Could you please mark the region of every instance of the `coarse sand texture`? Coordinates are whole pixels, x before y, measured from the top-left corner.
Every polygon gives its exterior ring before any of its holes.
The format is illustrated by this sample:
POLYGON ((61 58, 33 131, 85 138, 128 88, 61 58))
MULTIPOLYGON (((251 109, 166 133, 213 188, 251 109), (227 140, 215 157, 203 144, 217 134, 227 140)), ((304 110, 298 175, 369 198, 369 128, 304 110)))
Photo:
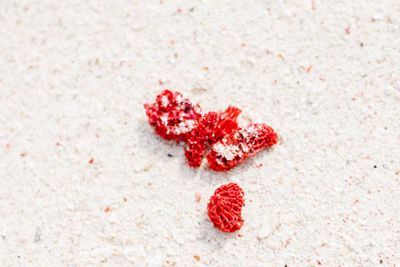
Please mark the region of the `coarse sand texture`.
MULTIPOLYGON (((247 1, 105 0, 2 0, 0 8, 0 266, 167 266, 255 267, 274 266, 400 266, 400 2, 396 0, 369 1, 365 0, 251 0, 247 1), (205 155, 191 155, 193 168, 187 163, 185 142, 166 141, 158 136, 148 122, 144 104, 153 103, 156 95, 166 88, 179 92, 206 111, 225 112, 229 106, 242 110, 239 117, 234 109, 227 112, 241 126, 265 122, 277 132, 278 143, 250 157, 228 171, 214 171, 206 165, 211 142, 207 139, 205 155), (208 215, 208 204, 216 189, 231 183, 238 184, 244 193, 243 207, 233 215, 238 224, 221 225, 217 217, 213 217, 218 225, 237 231, 227 234, 215 228, 208 215)), ((217 144, 214 153, 231 158, 231 151, 217 144)), ((242 204, 242 198, 235 198, 236 203, 242 204)))

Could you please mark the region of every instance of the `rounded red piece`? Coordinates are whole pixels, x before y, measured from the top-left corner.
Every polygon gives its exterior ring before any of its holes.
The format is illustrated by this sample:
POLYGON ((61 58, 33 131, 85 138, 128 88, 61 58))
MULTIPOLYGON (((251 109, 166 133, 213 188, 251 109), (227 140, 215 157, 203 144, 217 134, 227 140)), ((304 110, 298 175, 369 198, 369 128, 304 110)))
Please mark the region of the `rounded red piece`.
POLYGON ((196 128, 199 120, 202 116, 200 108, 198 105, 194 105, 187 99, 183 98, 182 93, 165 90, 158 95, 157 95, 155 103, 145 104, 146 114, 148 118, 149 124, 155 128, 155 132, 164 139, 168 140, 185 141, 193 129, 196 128))
POLYGON ((208 215, 210 220, 214 225, 215 227, 224 232, 234 232, 240 229, 244 222, 241 216, 242 207, 244 206, 244 191, 235 183, 229 183, 224 185, 223 185, 216 189, 213 196, 212 195, 210 199, 208 205, 208 215))

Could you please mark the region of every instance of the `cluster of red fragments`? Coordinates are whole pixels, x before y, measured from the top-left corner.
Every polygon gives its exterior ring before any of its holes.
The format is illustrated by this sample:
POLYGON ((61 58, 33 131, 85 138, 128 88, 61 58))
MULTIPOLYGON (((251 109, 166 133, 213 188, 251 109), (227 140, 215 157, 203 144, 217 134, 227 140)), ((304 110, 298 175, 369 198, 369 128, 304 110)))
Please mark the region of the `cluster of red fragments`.
POLYGON ((200 106, 192 104, 190 100, 183 97, 181 93, 168 90, 164 90, 156 98, 155 103, 144 105, 150 125, 154 127, 157 134, 164 139, 169 140, 182 141, 186 143, 185 152, 186 157, 190 166, 199 168, 205 155, 210 168, 216 171, 223 171, 230 170, 249 157, 261 150, 269 147, 277 143, 277 136, 273 129, 265 124, 258 124, 252 123, 242 128, 238 124, 237 119, 241 111, 238 107, 230 106, 223 112, 214 112, 202 113, 200 106))
MULTIPOLYGON (((277 135, 272 128, 265 124, 252 123, 244 127, 239 127, 237 119, 242 110, 231 105, 224 112, 214 112, 202 113, 200 106, 192 104, 190 100, 183 97, 181 93, 165 90, 156 97, 155 103, 144 105, 150 125, 154 127, 157 134, 164 139, 179 142, 185 142, 185 155, 190 166, 195 167, 200 167, 205 156, 211 169, 218 171, 230 170, 254 154, 277 143, 277 135)), ((244 205, 244 192, 236 183, 229 183, 219 187, 211 197, 207 208, 209 218, 216 228, 224 232, 234 232, 240 229, 244 222, 241 216, 241 212, 244 205)))

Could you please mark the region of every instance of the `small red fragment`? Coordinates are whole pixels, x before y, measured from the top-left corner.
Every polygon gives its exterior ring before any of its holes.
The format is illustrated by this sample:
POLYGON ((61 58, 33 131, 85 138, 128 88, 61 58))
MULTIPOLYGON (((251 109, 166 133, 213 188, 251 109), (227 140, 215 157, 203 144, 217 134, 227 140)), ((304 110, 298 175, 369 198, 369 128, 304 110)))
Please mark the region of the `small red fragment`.
POLYGON ((189 166, 194 167, 200 167, 202 162, 202 160, 207 150, 206 140, 207 141, 202 125, 201 127, 196 127, 191 133, 187 139, 187 144, 185 148, 185 156, 188 162, 189 166))
POLYGON ((210 112, 206 114, 200 119, 196 128, 192 131, 187 139, 187 146, 185 149, 185 155, 187 159, 190 166, 195 167, 199 167, 206 152, 208 145, 211 145, 220 140, 226 135, 229 134, 238 129, 237 117, 242 111, 238 108, 233 106, 229 106, 224 112, 210 112))
POLYGON ((249 124, 248 126, 224 137, 222 140, 214 144, 210 153, 208 154, 207 158, 210 168, 216 171, 225 171, 231 169, 249 157, 254 155, 261 150, 269 147, 277 143, 277 135, 272 128, 265 124, 249 124))
POLYGON ((94 162, 94 158, 91 158, 88 162, 89 164, 93 164, 94 162))
POLYGON ((104 208, 104 212, 107 213, 111 212, 112 210, 112 208, 108 206, 104 208))
POLYGON ((237 117, 240 115, 241 111, 239 108, 233 106, 229 106, 224 112, 220 113, 210 112, 204 116, 205 123, 208 130, 207 137, 210 143, 214 143, 222 139, 224 136, 229 134, 238 129, 237 117))
POLYGON ((244 191, 235 183, 229 183, 224 185, 223 185, 216 189, 208 204, 208 215, 210 220, 214 225, 215 227, 224 232, 234 232, 240 229, 244 222, 241 216, 242 207, 244 206, 244 191))
POLYGON ((169 90, 165 90, 156 97, 156 102, 151 104, 146 104, 144 105, 148 119, 150 125, 154 127, 157 134, 164 139, 168 140, 185 141, 190 133, 197 125, 198 121, 201 117, 201 111, 199 105, 194 105, 187 99, 183 98, 182 94, 178 92, 173 92, 169 90))
POLYGON ((347 26, 345 29, 346 34, 350 34, 351 33, 350 26, 347 26))
POLYGON ((195 255, 193 257, 196 261, 200 261, 201 258, 199 257, 201 256, 195 255))

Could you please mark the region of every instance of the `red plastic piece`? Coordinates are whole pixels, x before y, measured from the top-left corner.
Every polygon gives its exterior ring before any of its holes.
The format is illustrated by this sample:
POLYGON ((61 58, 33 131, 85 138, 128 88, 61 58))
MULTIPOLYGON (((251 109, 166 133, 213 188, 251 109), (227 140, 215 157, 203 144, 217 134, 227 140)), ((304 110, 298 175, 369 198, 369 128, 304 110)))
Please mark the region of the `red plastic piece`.
POLYGON ((185 149, 185 155, 187 159, 190 166, 195 167, 199 167, 206 152, 208 146, 222 139, 226 135, 230 134, 238 129, 237 117, 242 111, 238 108, 233 106, 229 106, 224 112, 210 112, 204 115, 200 120, 196 128, 192 131, 187 139, 188 144, 185 149))
POLYGON ((193 129, 197 127, 198 122, 202 115, 199 105, 194 105, 187 99, 183 98, 182 94, 178 92, 173 92, 169 90, 163 90, 156 98, 156 102, 151 104, 144 104, 148 118, 149 124, 155 128, 155 132, 164 139, 168 140, 185 141, 193 129))
POLYGON ((277 135, 272 128, 265 124, 250 124, 244 128, 225 136, 222 140, 212 145, 211 151, 208 155, 207 158, 210 168, 216 171, 225 171, 230 170, 249 157, 255 154, 261 150, 269 147, 277 143, 277 135))
POLYGON ((208 204, 208 215, 210 220, 214 225, 215 227, 224 232, 234 232, 240 229, 244 222, 241 216, 242 207, 244 206, 244 191, 235 183, 227 183, 229 184, 223 185, 216 189, 208 204))

